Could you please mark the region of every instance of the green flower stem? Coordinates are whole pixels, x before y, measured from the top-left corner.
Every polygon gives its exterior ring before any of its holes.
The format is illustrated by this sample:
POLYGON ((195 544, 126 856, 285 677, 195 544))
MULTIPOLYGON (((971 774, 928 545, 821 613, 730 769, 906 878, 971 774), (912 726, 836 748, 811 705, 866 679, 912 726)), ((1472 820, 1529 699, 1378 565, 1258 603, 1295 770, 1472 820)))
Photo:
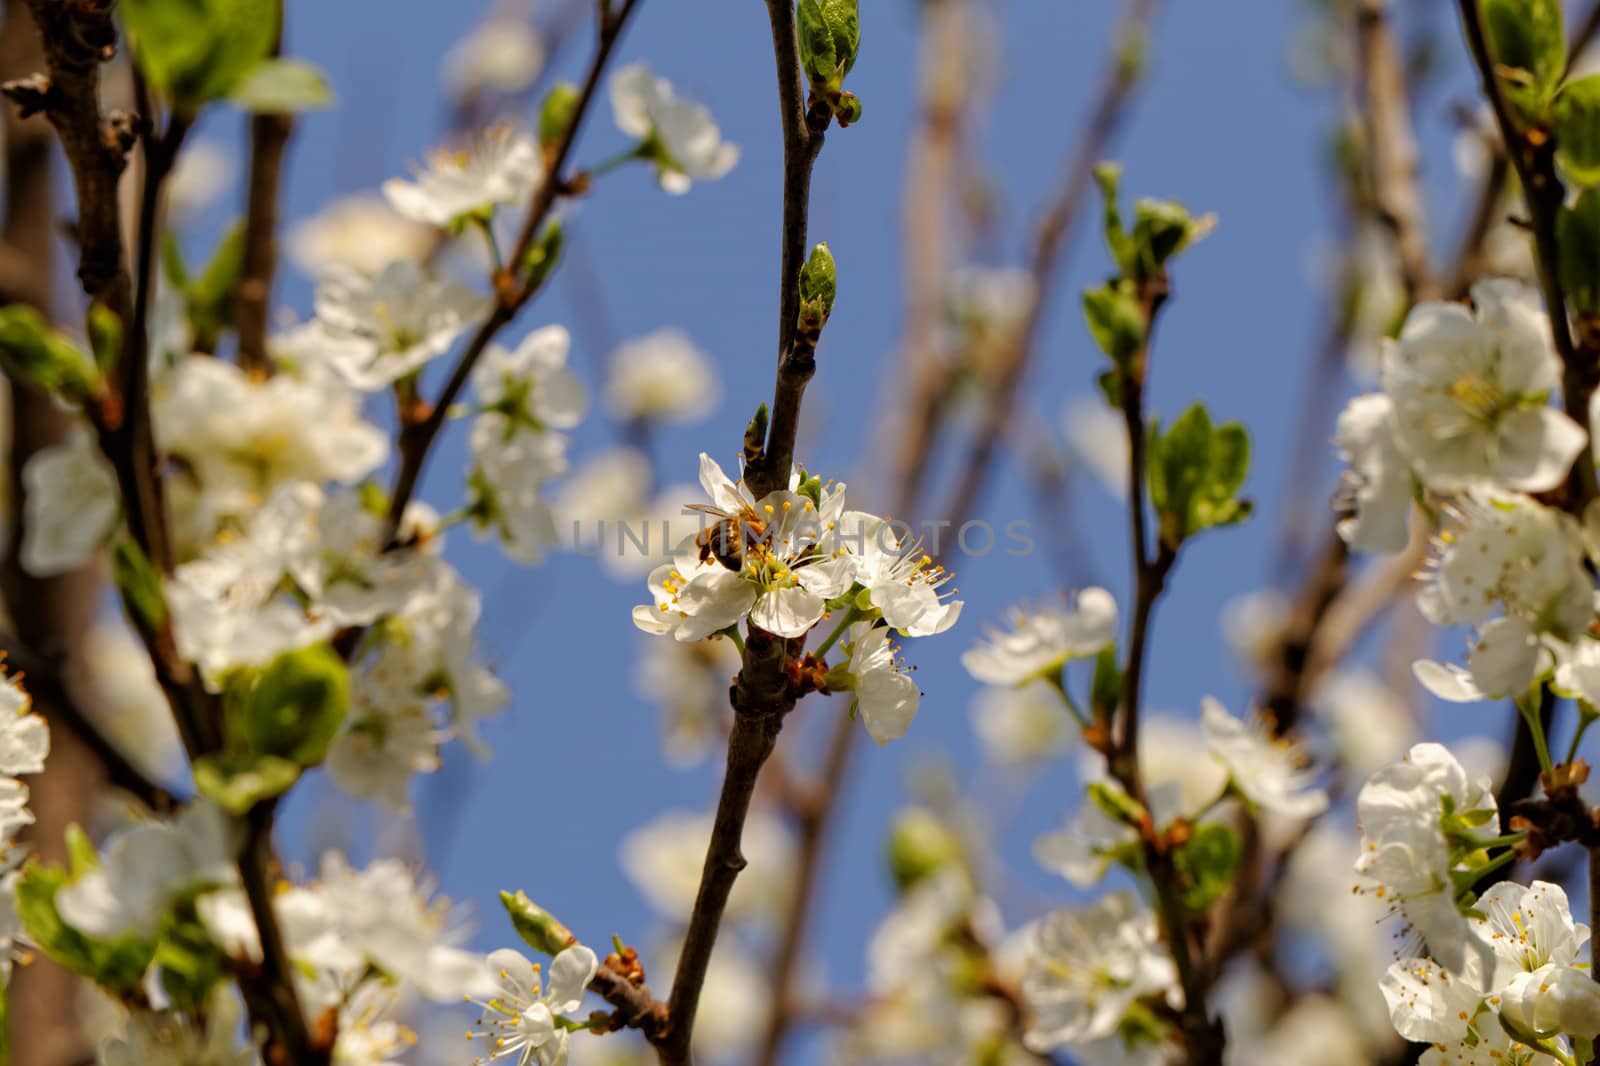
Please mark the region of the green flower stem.
POLYGON ((1059 670, 1045 675, 1043 679, 1059 694, 1065 706, 1082 730, 1088 729, 1090 724, 1089 718, 1073 698, 1067 688, 1065 682, 1065 669, 1064 665, 1059 670))
POLYGON ((1531 703, 1527 698, 1519 698, 1515 700, 1517 708, 1528 728, 1535 746, 1541 769, 1544 773, 1549 774, 1553 768, 1547 740, 1536 703, 1531 703))
POLYGON ((602 161, 587 169, 586 172, 591 180, 601 177, 633 161, 647 158, 647 146, 650 142, 646 141, 602 161))
POLYGON ((1580 744, 1589 727, 1596 719, 1595 715, 1584 712, 1580 705, 1579 721, 1571 740, 1564 761, 1567 766, 1575 762, 1580 744))
POLYGON ((853 605, 828 636, 812 653, 818 659, 822 658, 834 645, 850 625, 861 617, 859 612, 853 605))
POLYGON ((1473 882, 1478 881, 1517 860, 1517 851, 1509 848, 1473 872, 1473 882))

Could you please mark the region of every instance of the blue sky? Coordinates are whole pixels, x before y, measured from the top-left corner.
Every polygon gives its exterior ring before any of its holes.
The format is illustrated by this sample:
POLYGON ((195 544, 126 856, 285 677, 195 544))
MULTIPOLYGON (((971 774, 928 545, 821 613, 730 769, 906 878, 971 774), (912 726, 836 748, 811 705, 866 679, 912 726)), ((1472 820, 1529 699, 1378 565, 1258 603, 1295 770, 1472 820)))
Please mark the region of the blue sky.
MULTIPOLYGON (((1208 536, 1186 550, 1155 628, 1148 705, 1193 714, 1206 693, 1240 709, 1251 689, 1225 648, 1217 617, 1228 599, 1268 583, 1288 458, 1300 427, 1302 377, 1323 326, 1313 260, 1330 239, 1335 195, 1324 169, 1332 104, 1293 79, 1287 51, 1306 21, 1303 5, 1239 0, 1230 4, 1169 4, 1151 47, 1149 79, 1113 155, 1125 164, 1124 194, 1166 196, 1219 216, 1219 228, 1180 262, 1158 338, 1149 404, 1169 417, 1197 399, 1251 429, 1257 457, 1247 488, 1260 507, 1251 524, 1208 536)), ((524 888, 591 941, 646 940, 655 922, 616 866, 616 844, 630 828, 663 809, 709 807, 721 775, 715 767, 678 773, 661 762, 654 709, 633 694, 631 673, 641 644, 627 614, 644 589, 604 578, 590 560, 559 556, 532 570, 511 571, 497 550, 454 533, 451 555, 486 596, 486 647, 516 694, 511 712, 487 731, 498 752, 487 767, 458 756, 420 794, 428 857, 446 893, 478 902, 485 948, 511 937, 492 899, 499 888, 524 888)), ((655 451, 663 481, 690 481, 701 449, 731 461, 750 410, 771 393, 781 155, 766 13, 755 0, 644 1, 617 60, 645 59, 684 93, 706 101, 744 157, 728 178, 670 199, 638 168, 615 173, 570 214, 570 228, 604 290, 603 311, 563 272, 510 333, 553 322, 602 321, 620 338, 675 324, 715 358, 724 379, 724 405, 707 424, 659 434, 655 451)), ((865 122, 830 136, 815 175, 812 239, 829 241, 839 265, 840 297, 821 348, 799 455, 812 468, 862 485, 883 484, 873 445, 900 327, 900 199, 914 98, 915 5, 908 0, 864 0, 862 52, 850 84, 866 104, 865 122)), ((418 158, 439 136, 445 115, 436 77, 443 48, 466 33, 485 5, 411 0, 290 3, 289 49, 329 71, 340 107, 305 119, 292 147, 285 217, 303 219, 331 196, 371 189, 418 158)), ((937 761, 967 781, 978 766, 966 712, 975 687, 956 660, 979 626, 1015 600, 1052 594, 1063 580, 1045 550, 1024 559, 997 553, 956 563, 966 614, 954 632, 910 647, 926 697, 910 737, 882 750, 863 745, 846 795, 814 951, 817 966, 844 989, 860 985, 865 938, 890 898, 881 858, 883 830, 913 769, 937 761)), ((1003 29, 995 104, 977 143, 997 190, 1001 225, 984 263, 1020 263, 1029 226, 1054 184, 1098 78, 1116 5, 1104 0, 1009 0, 996 5, 1003 29)), ((1055 433, 1067 398, 1090 393, 1100 360, 1077 315, 1078 293, 1107 270, 1091 217, 1072 244, 1021 403, 1055 433)), ((1449 104, 1470 89, 1452 24, 1443 24, 1448 86, 1421 100, 1426 186, 1436 232, 1453 228, 1459 196, 1449 158, 1449 104)), ((1026 845, 1077 802, 1068 768, 1032 781, 998 839, 1024 885, 1060 897, 1063 885, 1033 868, 1026 845)), ((1090 565, 1120 596, 1127 587, 1123 518, 1112 499, 1084 480, 1073 497, 1090 565)), ((377 831, 370 811, 330 826, 315 794, 291 809, 291 851, 306 859, 326 833, 377 831)), ((980 511, 991 522, 1036 517, 1023 470, 1004 461, 980 511)), ((423 495, 446 508, 458 502, 465 444, 458 427, 432 462, 423 495)), ((793 753, 811 749, 839 707, 814 699, 794 713, 781 743, 793 753)), ((576 157, 597 162, 625 144, 603 107, 586 126, 576 157)), ((575 460, 613 441, 616 432, 596 413, 573 435, 575 460)), ((1483 708, 1450 727, 1501 733, 1500 710, 1483 708)), ((1310 499, 1313 528, 1325 525, 1332 461, 1310 499)), ((588 374, 604 354, 579 330, 573 363, 588 374)), ((310 288, 289 270, 279 294, 304 313, 310 288)), ((228 113, 209 118, 202 135, 232 141, 240 120, 228 113)), ((561 57, 565 74, 586 60, 586 41, 561 57)), ((856 504, 881 511, 888 501, 868 496, 856 504)))

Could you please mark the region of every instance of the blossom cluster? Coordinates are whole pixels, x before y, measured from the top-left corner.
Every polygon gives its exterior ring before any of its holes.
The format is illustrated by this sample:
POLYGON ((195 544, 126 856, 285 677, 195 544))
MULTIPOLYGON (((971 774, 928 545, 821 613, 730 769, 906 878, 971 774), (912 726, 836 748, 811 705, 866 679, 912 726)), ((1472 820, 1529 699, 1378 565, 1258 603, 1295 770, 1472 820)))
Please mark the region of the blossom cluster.
POLYGON ((803 637, 833 612, 845 611, 817 655, 838 644, 845 661, 825 675, 824 687, 831 691, 851 691, 868 733, 880 744, 904 736, 917 710, 921 694, 897 657, 892 634, 922 638, 944 632, 957 622, 963 604, 943 591, 951 575, 927 555, 921 544, 897 532, 887 519, 846 508, 844 483, 827 483, 795 467, 787 486, 757 499, 744 480, 733 481, 713 458, 701 453, 699 482, 711 503, 698 505, 710 522, 647 580, 653 601, 634 608, 634 623, 647 633, 692 643, 736 632, 740 623, 787 640, 803 637))

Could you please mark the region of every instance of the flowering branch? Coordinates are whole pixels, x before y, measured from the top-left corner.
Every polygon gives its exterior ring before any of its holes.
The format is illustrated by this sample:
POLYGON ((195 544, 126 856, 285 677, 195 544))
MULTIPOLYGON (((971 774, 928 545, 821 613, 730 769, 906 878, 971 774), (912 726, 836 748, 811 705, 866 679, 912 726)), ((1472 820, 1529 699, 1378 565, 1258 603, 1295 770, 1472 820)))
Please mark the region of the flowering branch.
POLYGON ((800 308, 799 278, 806 255, 811 173, 832 114, 814 101, 807 107, 802 88, 793 6, 785 0, 767 0, 776 63, 784 150, 783 212, 780 265, 779 360, 769 428, 761 458, 746 471, 746 479, 757 498, 788 483, 803 393, 815 369, 813 344, 796 343, 800 308))
MULTIPOLYGON (((790 640, 760 631, 752 625, 730 695, 734 717, 728 740, 725 774, 701 877, 670 994, 666 1038, 656 1046, 662 1066, 681 1066, 690 1062, 692 1033, 706 974, 729 895, 745 861, 741 851, 743 829, 759 774, 774 748, 784 719, 795 703, 784 668, 801 651, 804 639, 790 640)), ((788 483, 803 392, 815 369, 815 336, 800 329, 802 263, 806 260, 810 179, 832 113, 815 101, 804 107, 794 8, 788 0, 767 0, 774 49, 784 148, 783 221, 780 262, 781 286, 778 337, 779 354, 771 421, 760 453, 746 470, 745 479, 756 499, 788 483)))
POLYGON ((573 190, 561 176, 615 47, 639 0, 624 0, 619 7, 602 12, 595 50, 577 101, 553 150, 547 155, 543 176, 534 193, 525 219, 502 269, 493 280, 494 302, 490 312, 473 335, 432 405, 417 403, 401 410, 401 429, 398 443, 401 461, 390 495, 385 540, 392 548, 406 507, 414 494, 433 443, 448 418, 449 409, 466 384, 478 360, 498 334, 542 287, 543 273, 525 274, 523 265, 559 197, 573 190))
MULTIPOLYGON (((1529 212, 1539 282, 1548 313, 1552 340, 1563 365, 1562 398, 1567 414, 1581 425, 1587 424, 1590 397, 1600 383, 1600 337, 1589 330, 1580 330, 1576 338, 1570 328, 1567 296, 1559 274, 1556 218, 1565 201, 1566 191, 1556 169, 1554 141, 1547 131, 1524 125, 1507 101, 1486 36, 1479 0, 1458 0, 1464 34, 1512 166, 1519 179, 1529 212)), ((1568 510, 1578 515, 1597 494, 1596 470, 1592 462, 1573 463, 1568 485, 1568 510)))
MULTIPOLYGON (((1025 324, 1006 353, 978 439, 947 513, 957 525, 974 511, 1017 385, 1033 353, 1045 309, 1044 297, 1090 188, 1093 171, 1130 106, 1139 79, 1143 45, 1156 12, 1156 0, 1129 0, 1118 31, 1119 53, 1106 70, 1088 120, 1071 155, 1061 189, 1035 230, 1031 271, 1035 294, 1025 324)), ((774 1066, 796 1012, 791 989, 820 874, 825 843, 859 730, 848 715, 834 722, 816 782, 801 793, 806 799, 793 807, 800 843, 800 857, 773 964, 772 1001, 757 1063, 774 1066)), ((917 334, 936 301, 938 258, 915 250, 908 257, 908 270, 926 277, 920 295, 912 294, 906 356, 918 360, 912 376, 909 411, 898 436, 894 514, 912 514, 922 496, 924 472, 940 425, 950 370, 932 359, 927 340, 917 334)), ((917 187, 907 196, 908 213, 918 204, 907 237, 923 245, 945 225, 937 216, 937 194, 927 187, 945 154, 954 151, 958 116, 940 91, 934 88, 924 107, 922 161, 908 170, 917 187)), ((942 43, 932 32, 937 19, 931 10, 923 15, 929 22, 929 48, 942 43)))
MULTIPOLYGON (((1170 293, 1164 269, 1140 280, 1138 296, 1143 340, 1130 357, 1117 365, 1118 394, 1129 446, 1128 488, 1129 530, 1135 582, 1134 606, 1121 677, 1121 696, 1115 738, 1106 737, 1108 770, 1134 800, 1148 811, 1149 802, 1139 763, 1142 687, 1150 625, 1155 608, 1178 554, 1169 536, 1158 536, 1153 551, 1149 543, 1145 510, 1148 433, 1142 404, 1151 340, 1159 311, 1170 293)), ((1220 1023, 1208 1013, 1209 982, 1200 945, 1186 919, 1170 845, 1148 819, 1138 835, 1145 868, 1155 890, 1157 916, 1185 997, 1179 1022, 1187 1047, 1191 1066, 1219 1066, 1225 1040, 1220 1023)))

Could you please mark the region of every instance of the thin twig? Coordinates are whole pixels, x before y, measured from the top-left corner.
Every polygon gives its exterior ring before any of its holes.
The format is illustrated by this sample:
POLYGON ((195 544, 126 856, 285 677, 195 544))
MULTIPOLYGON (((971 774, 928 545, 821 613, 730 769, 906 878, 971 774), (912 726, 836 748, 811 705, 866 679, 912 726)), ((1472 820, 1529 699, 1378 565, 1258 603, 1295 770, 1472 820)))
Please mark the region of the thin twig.
MULTIPOLYGON (((248 370, 264 371, 268 368, 267 337, 277 252, 278 204, 286 148, 294 127, 294 116, 288 113, 257 113, 249 118, 250 150, 244 238, 240 276, 234 299, 234 322, 237 333, 239 364, 248 370)), ((280 0, 275 4, 278 29, 273 54, 280 54, 283 36, 284 3, 280 0)))
POLYGON ((1036 230, 1029 268, 1034 291, 1024 320, 997 359, 988 388, 988 401, 945 515, 966 517, 974 512, 1011 411, 1017 389, 1040 335, 1049 292, 1065 247, 1090 192, 1094 168, 1102 160, 1111 139, 1126 114, 1142 70, 1146 41, 1158 9, 1158 0, 1127 0, 1110 63, 1079 143, 1074 150, 1059 191, 1036 230))
POLYGON ((456 363, 443 389, 430 408, 402 412, 402 426, 398 442, 401 461, 390 495, 385 542, 393 546, 405 509, 413 496, 435 440, 447 420, 450 407, 465 386, 476 363, 492 341, 536 293, 539 286, 520 272, 535 240, 558 199, 568 187, 561 177, 620 35, 641 0, 627 0, 598 27, 596 48, 575 108, 554 150, 549 154, 541 182, 533 194, 529 210, 507 259, 506 274, 496 279, 494 304, 456 363))
POLYGON ((1388 0, 1362 0, 1357 15, 1357 55, 1366 105, 1363 109, 1367 132, 1366 150, 1370 157, 1371 191, 1376 213, 1394 235, 1397 262, 1411 302, 1432 298, 1437 293, 1428 258, 1428 244, 1422 213, 1422 200, 1417 183, 1417 149, 1412 129, 1404 60, 1388 15, 1388 0))
POLYGON ((63 663, 48 659, 12 636, 0 635, 0 654, 10 675, 22 677, 24 687, 53 724, 63 727, 77 737, 95 756, 104 768, 108 783, 129 793, 153 811, 164 812, 174 809, 181 801, 171 790, 153 780, 113 743, 99 728, 94 717, 76 699, 63 680, 63 663))
MULTIPOLYGON (((1139 350, 1118 367, 1118 388, 1129 446, 1128 499, 1130 548, 1134 572, 1135 599, 1122 672, 1120 708, 1115 739, 1104 738, 1109 772, 1135 801, 1149 809, 1139 758, 1142 687, 1151 620, 1178 552, 1166 537, 1158 536, 1156 545, 1149 545, 1145 509, 1145 458, 1146 427, 1143 405, 1151 342, 1158 314, 1168 295, 1168 280, 1163 272, 1141 281, 1140 303, 1144 325, 1144 340, 1139 350)), ((1222 1025, 1211 1015, 1208 1002, 1210 981, 1197 935, 1185 914, 1172 850, 1152 823, 1141 828, 1139 844, 1146 872, 1154 888, 1156 915, 1185 996, 1178 1023, 1187 1048, 1189 1066, 1220 1066, 1224 1044, 1222 1025)))
POLYGON ((759 1051, 753 1061, 760 1066, 777 1066, 788 1030, 804 1007, 797 1000, 794 985, 810 917, 809 899, 803 897, 818 882, 832 814, 837 802, 836 791, 845 776, 858 727, 849 715, 840 713, 818 778, 825 784, 790 801, 790 809, 795 811, 800 850, 794 877, 796 890, 792 893, 771 964, 770 1007, 759 1051))
MULTIPOLYGON (((1520 181, 1529 212, 1540 285, 1546 305, 1553 342, 1564 368, 1562 390, 1565 411, 1581 425, 1587 425, 1589 400, 1600 380, 1600 337, 1587 330, 1575 339, 1568 324, 1568 305, 1559 274, 1555 223, 1566 194, 1555 165, 1555 141, 1543 131, 1532 137, 1505 97, 1486 37, 1479 0, 1458 0, 1464 34, 1509 157, 1520 181)), ((1568 509, 1577 514, 1597 495, 1596 471, 1592 462, 1574 462, 1568 481, 1568 509)))
POLYGON ((795 344, 799 307, 798 280, 806 257, 811 171, 821 149, 830 115, 824 107, 806 108, 801 79, 792 5, 785 0, 767 0, 777 72, 784 155, 778 347, 778 366, 767 439, 761 459, 745 471, 746 480, 757 499, 788 484, 804 390, 815 369, 813 346, 795 344))

